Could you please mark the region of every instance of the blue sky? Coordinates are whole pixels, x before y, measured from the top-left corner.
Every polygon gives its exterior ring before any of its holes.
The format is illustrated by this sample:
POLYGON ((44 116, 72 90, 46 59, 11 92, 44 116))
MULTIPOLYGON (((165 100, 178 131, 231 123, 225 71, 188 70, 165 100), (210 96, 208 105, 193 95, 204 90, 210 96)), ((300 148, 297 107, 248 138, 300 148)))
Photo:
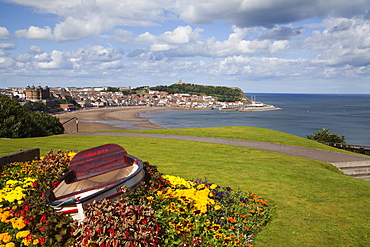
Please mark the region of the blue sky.
POLYGON ((36 85, 53 87, 84 86, 129 86, 133 87, 163 85, 170 85, 179 81, 205 85, 235 86, 247 93, 370 93, 370 0, 212 0, 138 0, 0 0, 0 88, 36 85))

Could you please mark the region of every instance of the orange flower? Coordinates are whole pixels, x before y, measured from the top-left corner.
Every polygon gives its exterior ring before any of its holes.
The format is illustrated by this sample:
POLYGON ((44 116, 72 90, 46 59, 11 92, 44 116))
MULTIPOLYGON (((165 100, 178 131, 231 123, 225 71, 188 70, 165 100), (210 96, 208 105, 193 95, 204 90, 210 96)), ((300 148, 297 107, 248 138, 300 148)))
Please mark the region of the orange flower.
POLYGON ((232 223, 236 223, 238 221, 234 219, 235 218, 229 217, 228 220, 232 223))
POLYGON ((236 228, 234 226, 230 226, 230 229, 233 230, 236 228))

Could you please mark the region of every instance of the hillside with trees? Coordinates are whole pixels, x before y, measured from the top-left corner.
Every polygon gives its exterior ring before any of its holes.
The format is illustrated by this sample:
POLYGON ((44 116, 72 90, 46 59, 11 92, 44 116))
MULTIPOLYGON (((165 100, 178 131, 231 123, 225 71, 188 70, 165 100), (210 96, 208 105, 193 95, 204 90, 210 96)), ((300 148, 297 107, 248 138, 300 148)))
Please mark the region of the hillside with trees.
POLYGON ((206 86, 193 84, 181 83, 177 83, 169 86, 159 86, 151 87, 150 90, 161 91, 165 91, 169 93, 169 94, 182 93, 203 95, 207 95, 215 97, 219 101, 225 102, 242 101, 249 101, 241 89, 237 88, 228 87, 222 86, 206 86))
POLYGON ((56 134, 60 134, 64 133, 64 128, 59 119, 43 112, 36 112, 29 110, 28 106, 25 107, 20 105, 18 101, 10 98, 4 95, 0 95, 0 138, 23 138, 34 137, 47 136, 56 134))

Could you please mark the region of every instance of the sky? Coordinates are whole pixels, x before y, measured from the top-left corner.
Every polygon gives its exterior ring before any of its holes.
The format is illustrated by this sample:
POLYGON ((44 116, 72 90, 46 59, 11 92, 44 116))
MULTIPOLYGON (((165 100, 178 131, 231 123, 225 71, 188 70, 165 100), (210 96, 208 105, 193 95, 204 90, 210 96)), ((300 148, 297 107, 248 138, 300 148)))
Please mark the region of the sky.
POLYGON ((370 0, 169 0, 0 0, 0 88, 34 86, 65 87, 132 87, 170 85, 180 81, 193 84, 238 87, 247 93, 297 93, 370 94, 370 0))

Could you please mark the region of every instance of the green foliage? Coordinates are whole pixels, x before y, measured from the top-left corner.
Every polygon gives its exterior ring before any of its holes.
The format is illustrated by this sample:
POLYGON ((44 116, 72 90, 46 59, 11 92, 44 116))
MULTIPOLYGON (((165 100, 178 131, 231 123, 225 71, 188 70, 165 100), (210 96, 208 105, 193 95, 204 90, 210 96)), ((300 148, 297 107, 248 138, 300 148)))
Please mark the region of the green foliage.
POLYGON ((70 159, 68 155, 60 151, 58 152, 50 151, 38 162, 34 168, 34 172, 33 177, 37 179, 33 190, 29 190, 22 206, 21 215, 24 219, 27 225, 27 227, 32 233, 34 235, 44 240, 47 246, 68 246, 66 243, 70 242, 70 225, 73 221, 71 217, 67 215, 59 213, 48 204, 47 198, 43 196, 43 193, 49 189, 56 180, 57 178, 61 177, 68 168, 70 163, 70 159))
POLYGON ((59 119, 43 112, 34 112, 33 114, 32 112, 33 118, 36 122, 37 122, 41 129, 43 135, 50 136, 48 135, 60 134, 64 133, 64 128, 62 124, 60 123, 59 119))
POLYGON ((324 128, 321 130, 316 132, 312 135, 307 135, 307 138, 313 140, 320 142, 324 142, 339 143, 344 143, 345 138, 342 134, 342 136, 340 136, 337 134, 330 133, 328 128, 324 128))
POLYGON ((26 107, 22 107, 16 100, 11 99, 4 95, 0 95, 0 137, 7 138, 23 138, 43 136, 58 134, 64 133, 64 128, 57 118, 42 112, 33 112, 29 110, 30 104, 26 107))
POLYGON ((240 89, 221 86, 205 86, 193 84, 173 84, 169 86, 161 86, 151 87, 151 90, 165 91, 171 94, 178 93, 200 94, 212 96, 217 97, 219 101, 227 102, 236 101, 242 100, 247 98, 240 89))
POLYGON ((160 237, 159 231, 160 227, 155 216, 155 211, 151 208, 144 205, 134 205, 128 200, 122 198, 116 201, 112 201, 108 199, 104 199, 87 205, 84 211, 86 218, 80 223, 75 221, 72 226, 75 239, 75 246, 84 246, 87 244, 94 246, 134 246, 138 247, 151 246, 156 246, 159 241, 160 237))
POLYGON ((22 106, 27 110, 32 111, 38 111, 47 112, 48 110, 48 108, 44 103, 40 102, 29 102, 31 101, 27 102, 22 106))

